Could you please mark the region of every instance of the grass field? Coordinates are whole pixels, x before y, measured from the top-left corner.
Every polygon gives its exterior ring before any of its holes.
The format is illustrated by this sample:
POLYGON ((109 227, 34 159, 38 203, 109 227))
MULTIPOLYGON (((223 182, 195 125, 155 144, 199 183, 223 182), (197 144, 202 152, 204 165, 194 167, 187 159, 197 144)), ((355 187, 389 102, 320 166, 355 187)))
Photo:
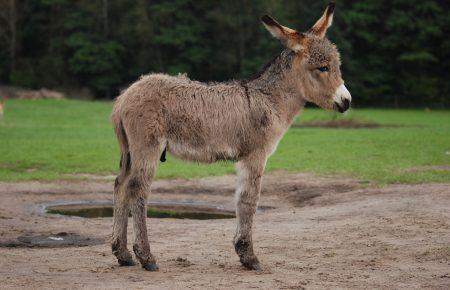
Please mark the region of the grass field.
MULTIPOLYGON (((321 174, 336 174, 356 177, 366 181, 388 183, 450 182, 450 171, 441 165, 450 166, 450 111, 356 109, 342 116, 317 109, 308 109, 297 119, 296 124, 311 121, 337 119, 346 119, 377 123, 383 125, 397 125, 370 129, 291 128, 280 143, 277 151, 269 160, 267 167, 268 171, 281 170, 299 172, 313 172, 321 174)), ((6 105, 4 118, 0 123, 0 181, 69 179, 85 173, 103 175, 116 174, 118 166, 118 147, 109 120, 112 104, 108 102, 96 102, 65 100, 61 101, 47 100, 10 100, 6 105)), ((163 178, 178 177, 190 177, 229 174, 234 172, 233 164, 227 163, 204 165, 183 162, 168 156, 168 161, 159 167, 158 176, 163 178)))

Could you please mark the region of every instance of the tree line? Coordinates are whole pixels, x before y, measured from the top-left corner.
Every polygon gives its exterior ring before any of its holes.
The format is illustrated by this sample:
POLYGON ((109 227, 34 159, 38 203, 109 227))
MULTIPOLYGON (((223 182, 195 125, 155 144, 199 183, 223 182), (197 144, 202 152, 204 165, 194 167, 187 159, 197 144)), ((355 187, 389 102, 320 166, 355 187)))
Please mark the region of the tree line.
MULTIPOLYGON (((151 72, 165 72, 171 74, 186 72, 191 78, 203 81, 219 81, 235 78, 248 78, 281 50, 282 46, 265 31, 259 19, 262 14, 269 14, 286 26, 305 31, 320 17, 327 2, 314 0, 238 0, 220 1, 198 0, 27 0, 0 0, 0 83, 33 88, 46 87, 63 90, 71 88, 87 87, 99 98, 111 98, 141 75, 151 72)), ((337 2, 333 26, 327 35, 339 48, 342 57, 344 78, 358 106, 432 106, 447 107, 450 103, 450 13, 450 1, 426 0, 421 1, 399 0, 341 0, 337 2)))

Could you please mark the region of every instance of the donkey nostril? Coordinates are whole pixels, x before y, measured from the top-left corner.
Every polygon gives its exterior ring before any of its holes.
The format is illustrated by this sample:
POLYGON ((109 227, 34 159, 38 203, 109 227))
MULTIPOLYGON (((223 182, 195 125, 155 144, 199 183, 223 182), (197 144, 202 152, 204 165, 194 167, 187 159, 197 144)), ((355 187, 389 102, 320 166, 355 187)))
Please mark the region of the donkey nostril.
POLYGON ((334 105, 335 108, 334 109, 341 113, 345 112, 346 108, 342 106, 337 102, 335 102, 334 105))
POLYGON ((348 99, 344 99, 343 104, 344 102, 344 109, 347 110, 350 106, 350 101, 348 99))

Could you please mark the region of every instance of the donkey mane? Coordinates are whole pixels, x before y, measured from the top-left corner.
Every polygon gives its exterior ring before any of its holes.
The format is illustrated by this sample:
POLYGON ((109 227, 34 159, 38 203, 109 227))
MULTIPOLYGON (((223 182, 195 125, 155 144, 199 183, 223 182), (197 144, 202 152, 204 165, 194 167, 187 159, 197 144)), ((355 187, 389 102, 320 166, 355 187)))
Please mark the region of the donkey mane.
POLYGON ((284 72, 291 68, 293 58, 295 54, 292 50, 286 49, 279 54, 275 56, 261 67, 260 70, 247 79, 242 80, 247 83, 257 80, 261 78, 266 74, 268 79, 270 82, 276 81, 282 74, 284 72))
MULTIPOLYGON (((291 67, 295 52, 289 49, 285 49, 280 53, 276 55, 269 61, 263 65, 261 67, 256 73, 247 78, 239 79, 231 79, 223 81, 200 81, 195 79, 191 79, 186 73, 180 73, 173 77, 177 78, 180 82, 184 82, 188 84, 192 84, 207 87, 212 87, 220 85, 242 86, 246 91, 250 87, 258 90, 266 95, 270 93, 265 90, 261 90, 269 87, 282 78, 284 75, 291 67)), ((142 75, 141 79, 153 75, 149 74, 147 75, 142 75)))

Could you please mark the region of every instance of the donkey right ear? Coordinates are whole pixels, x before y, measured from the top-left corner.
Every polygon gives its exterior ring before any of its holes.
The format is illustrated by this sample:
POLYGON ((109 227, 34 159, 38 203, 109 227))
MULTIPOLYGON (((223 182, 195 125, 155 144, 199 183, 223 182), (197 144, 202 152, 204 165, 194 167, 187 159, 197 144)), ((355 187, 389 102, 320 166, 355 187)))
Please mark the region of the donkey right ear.
POLYGON ((274 37, 278 39, 288 48, 296 52, 303 50, 302 40, 304 36, 300 33, 295 30, 289 28, 281 25, 271 17, 269 15, 265 15, 260 18, 265 27, 274 37))

